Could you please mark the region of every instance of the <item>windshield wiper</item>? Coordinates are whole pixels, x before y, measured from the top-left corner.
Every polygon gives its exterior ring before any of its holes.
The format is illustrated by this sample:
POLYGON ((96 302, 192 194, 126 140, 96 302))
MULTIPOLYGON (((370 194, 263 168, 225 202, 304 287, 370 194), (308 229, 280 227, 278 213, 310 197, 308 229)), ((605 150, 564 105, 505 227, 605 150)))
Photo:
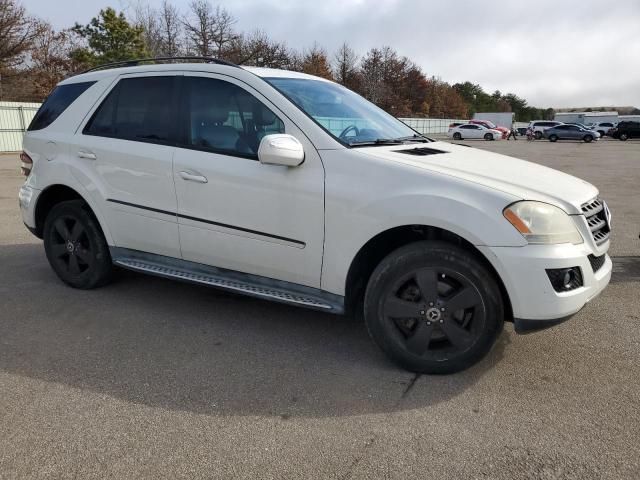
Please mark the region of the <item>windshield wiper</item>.
POLYGON ((388 139, 380 138, 380 139, 360 141, 348 143, 352 147, 365 146, 388 145, 395 145, 404 143, 404 140, 400 139, 388 139))
POLYGON ((432 141, 432 140, 422 135, 416 134, 414 134, 410 136, 400 137, 393 140, 412 141, 423 143, 426 143, 432 141))

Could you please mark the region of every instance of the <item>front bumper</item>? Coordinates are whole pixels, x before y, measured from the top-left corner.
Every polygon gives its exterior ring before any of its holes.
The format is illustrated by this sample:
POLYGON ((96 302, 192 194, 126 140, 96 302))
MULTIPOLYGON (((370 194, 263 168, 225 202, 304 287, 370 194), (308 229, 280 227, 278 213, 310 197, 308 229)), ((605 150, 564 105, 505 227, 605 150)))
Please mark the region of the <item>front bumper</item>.
POLYGON ((575 314, 600 293, 609 283, 612 270, 612 261, 606 253, 606 248, 601 252, 593 252, 587 244, 577 245, 568 244, 556 245, 529 245, 522 247, 478 247, 492 263, 503 281, 510 299, 516 330, 527 331, 540 329, 560 323, 575 314), (546 272, 547 269, 571 268, 576 266, 580 268, 583 280, 582 286, 566 292, 556 292, 546 272), (606 256, 604 263, 594 272, 588 257, 589 254, 606 256))

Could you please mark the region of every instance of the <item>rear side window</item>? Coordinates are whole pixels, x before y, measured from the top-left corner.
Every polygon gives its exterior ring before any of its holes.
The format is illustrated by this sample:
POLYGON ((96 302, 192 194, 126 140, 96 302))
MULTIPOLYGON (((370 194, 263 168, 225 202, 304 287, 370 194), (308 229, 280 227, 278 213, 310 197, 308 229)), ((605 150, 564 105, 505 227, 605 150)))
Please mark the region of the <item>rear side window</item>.
POLYGON ((75 100, 95 82, 83 82, 79 83, 60 85, 56 87, 41 106, 32 120, 28 128, 28 131, 40 130, 45 128, 58 118, 75 100))
POLYGON ((174 76, 155 76, 124 79, 120 81, 103 102, 83 130, 83 134, 155 143, 165 143, 173 140, 173 121, 176 117, 173 107, 174 76))
POLYGON ((186 147, 206 150, 229 155, 257 159, 257 152, 261 139, 268 134, 284 133, 285 127, 280 118, 249 92, 229 82, 205 77, 184 77, 185 104, 186 116, 185 127, 186 147))

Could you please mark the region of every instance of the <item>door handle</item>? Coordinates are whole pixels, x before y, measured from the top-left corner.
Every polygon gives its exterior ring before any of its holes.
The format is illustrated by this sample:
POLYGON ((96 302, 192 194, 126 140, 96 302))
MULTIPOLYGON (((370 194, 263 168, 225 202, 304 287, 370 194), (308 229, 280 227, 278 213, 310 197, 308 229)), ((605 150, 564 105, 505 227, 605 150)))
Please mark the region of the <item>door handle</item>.
POLYGON ((97 158, 95 154, 90 152, 83 151, 79 151, 77 155, 78 155, 79 158, 82 158, 92 160, 96 160, 97 158))
POLYGON ((181 178, 187 181, 193 181, 199 183, 208 183, 208 181, 206 177, 205 176, 192 173, 185 171, 181 171, 180 174, 181 178))

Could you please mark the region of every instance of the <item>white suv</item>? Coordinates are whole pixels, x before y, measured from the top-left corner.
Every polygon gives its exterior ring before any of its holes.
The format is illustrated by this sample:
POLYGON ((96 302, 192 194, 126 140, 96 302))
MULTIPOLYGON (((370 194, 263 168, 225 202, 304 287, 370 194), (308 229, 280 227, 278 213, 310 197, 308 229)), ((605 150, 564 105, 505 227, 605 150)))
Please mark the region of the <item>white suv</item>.
POLYGON ((612 265, 608 256, 610 215, 595 186, 549 168, 484 151, 427 139, 354 93, 330 81, 295 72, 236 66, 212 60, 207 63, 146 64, 96 70, 61 81, 38 112, 23 141, 22 168, 27 177, 18 195, 25 225, 43 241, 49 262, 61 280, 76 288, 95 288, 109 281, 113 265, 332 313, 362 312, 372 338, 392 359, 411 371, 438 373, 459 371, 479 361, 490 349, 506 321, 513 321, 518 333, 548 327, 572 316, 609 283, 612 265))

